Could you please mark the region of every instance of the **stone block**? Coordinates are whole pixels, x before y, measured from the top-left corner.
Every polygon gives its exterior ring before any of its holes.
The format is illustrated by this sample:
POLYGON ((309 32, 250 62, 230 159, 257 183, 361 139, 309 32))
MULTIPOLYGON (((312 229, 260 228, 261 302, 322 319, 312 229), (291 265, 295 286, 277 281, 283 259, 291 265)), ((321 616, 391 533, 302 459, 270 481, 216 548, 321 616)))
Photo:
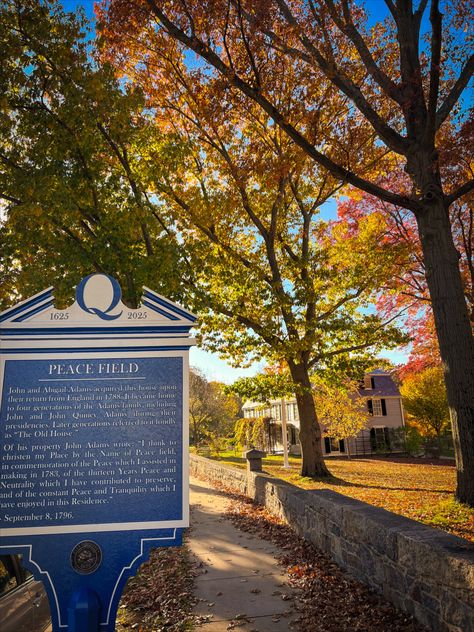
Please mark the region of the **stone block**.
POLYGON ((337 564, 341 565, 343 561, 342 554, 342 548, 340 539, 335 535, 330 536, 331 548, 331 557, 335 560, 337 564))
POLYGON ((442 620, 452 625, 458 626, 463 630, 474 630, 474 609, 464 601, 459 600, 447 591, 445 591, 441 604, 441 616, 442 620))
POLYGON ((430 583, 429 578, 435 578, 439 583, 463 589, 468 586, 474 586, 474 546, 466 541, 423 525, 419 525, 415 528, 398 533, 398 554, 400 564, 405 567, 410 574, 421 578, 430 583))
POLYGON ((334 535, 338 537, 342 536, 341 535, 341 527, 336 523, 331 521, 330 524, 330 532, 334 535))
POLYGON ((443 623, 440 619, 438 614, 424 607, 421 603, 415 602, 414 607, 413 613, 414 617, 428 628, 432 632, 444 632, 446 628, 443 623))
POLYGON ((407 585, 406 575, 402 569, 397 565, 388 561, 383 564, 383 571, 384 575, 383 580, 386 584, 394 588, 399 591, 406 591, 407 585))
POLYGON ((256 449, 252 449, 245 452, 245 457, 247 461, 247 467, 248 471, 253 472, 262 472, 262 460, 266 453, 256 449))
POLYGON ((429 592, 423 591, 425 590, 420 590, 420 597, 419 601, 424 607, 428 609, 435 614, 439 615, 441 611, 441 606, 439 601, 429 592))

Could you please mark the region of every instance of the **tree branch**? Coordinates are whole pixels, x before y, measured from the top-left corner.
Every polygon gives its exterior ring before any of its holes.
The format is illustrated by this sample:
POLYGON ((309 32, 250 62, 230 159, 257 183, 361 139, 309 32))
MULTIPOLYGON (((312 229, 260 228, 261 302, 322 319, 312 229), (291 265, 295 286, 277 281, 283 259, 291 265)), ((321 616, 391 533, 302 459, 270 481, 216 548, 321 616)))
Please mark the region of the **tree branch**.
POLYGON ((441 50, 442 44, 442 17, 438 7, 438 0, 432 0, 430 15, 430 20, 432 28, 431 47, 430 76, 427 115, 427 132, 428 138, 433 138, 436 130, 436 114, 439 91, 440 77, 441 50))
POLYGON ((388 96, 399 105, 401 105, 401 92, 399 88, 391 79, 387 74, 382 71, 375 61, 365 41, 355 26, 350 9, 348 0, 343 0, 342 6, 345 22, 340 19, 335 6, 332 0, 324 0, 335 23, 344 34, 351 40, 367 70, 372 77, 388 96))
POLYGON ((474 179, 471 179, 464 184, 451 194, 446 196, 445 195, 445 200, 448 205, 449 206, 458 199, 473 190, 474 190, 474 179))
POLYGON ((212 49, 196 37, 188 35, 171 21, 156 4, 154 0, 146 0, 153 12, 171 36, 198 54, 215 68, 234 86, 261 106, 269 115, 295 142, 299 146, 314 160, 342 182, 347 183, 387 202, 415 211, 421 210, 420 204, 416 200, 390 192, 375 184, 360 177, 336 163, 331 159, 317 150, 308 140, 289 123, 285 119, 284 115, 265 97, 258 91, 247 83, 230 69, 212 49))
POLYGON ((474 53, 466 63, 452 89, 442 105, 439 109, 436 116, 436 130, 438 130, 449 115, 463 91, 467 86, 474 73, 474 53))
POLYGON ((0 198, 1 198, 8 201, 18 205, 19 204, 21 204, 21 199, 14 197, 5 193, 0 192, 0 198))
MULTIPOLYGON (((329 80, 350 99, 371 124, 380 137, 390 149, 401 155, 406 155, 408 148, 408 141, 387 124, 372 107, 365 97, 360 89, 349 77, 344 75, 336 66, 324 57, 306 34, 292 13, 285 0, 276 0, 284 17, 290 26, 299 32, 299 40, 304 47, 315 60, 319 67, 329 80)), ((392 94, 395 87, 389 90, 392 94)))

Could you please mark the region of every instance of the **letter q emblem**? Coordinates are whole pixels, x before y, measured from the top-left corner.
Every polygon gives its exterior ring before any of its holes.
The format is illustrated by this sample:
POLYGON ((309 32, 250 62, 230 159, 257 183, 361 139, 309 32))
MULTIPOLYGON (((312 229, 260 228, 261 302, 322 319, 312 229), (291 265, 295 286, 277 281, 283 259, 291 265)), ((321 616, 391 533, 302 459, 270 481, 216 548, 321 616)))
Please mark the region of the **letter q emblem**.
POLYGON ((98 274, 92 274, 82 279, 76 289, 76 299, 77 303, 82 310, 90 314, 94 314, 104 320, 114 320, 120 317, 123 312, 113 315, 111 313, 121 301, 121 288, 117 281, 112 277, 107 274, 98 274))

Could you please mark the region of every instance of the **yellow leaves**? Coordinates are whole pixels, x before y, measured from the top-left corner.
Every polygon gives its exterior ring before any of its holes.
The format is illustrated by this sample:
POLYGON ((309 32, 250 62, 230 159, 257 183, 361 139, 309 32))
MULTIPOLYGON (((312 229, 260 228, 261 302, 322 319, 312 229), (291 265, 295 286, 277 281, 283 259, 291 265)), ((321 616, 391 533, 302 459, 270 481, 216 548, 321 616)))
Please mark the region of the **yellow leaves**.
POLYGON ((2 96, 4 97, 0 97, 0 111, 1 111, 4 113, 10 112, 9 111, 10 108, 8 100, 6 96, 2 96))
POLYGON ((356 435, 361 430, 366 427, 368 421, 365 403, 363 399, 354 395, 356 391, 355 385, 348 389, 341 387, 337 387, 327 384, 319 383, 316 388, 315 393, 316 408, 319 422, 325 430, 326 436, 331 436, 337 439, 342 439, 356 435))

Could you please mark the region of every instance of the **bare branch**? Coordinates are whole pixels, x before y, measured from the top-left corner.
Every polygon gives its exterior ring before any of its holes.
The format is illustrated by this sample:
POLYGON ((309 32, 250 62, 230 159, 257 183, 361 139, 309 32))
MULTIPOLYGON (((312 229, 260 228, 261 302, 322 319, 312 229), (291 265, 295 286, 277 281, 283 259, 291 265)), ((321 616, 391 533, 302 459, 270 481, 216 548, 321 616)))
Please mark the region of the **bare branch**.
POLYGON ((451 194, 444 197, 448 206, 461 197, 473 190, 474 190, 474 179, 471 179, 464 184, 451 194))
POLYGON ((440 77, 441 50, 442 44, 442 17, 438 7, 438 0, 432 0, 430 15, 430 20, 432 27, 431 48, 430 77, 428 103, 427 132, 429 138, 433 138, 435 133, 436 119, 436 114, 439 91, 440 77))
POLYGON ((437 113, 436 120, 436 130, 438 130, 449 115, 463 91, 467 86, 474 73, 474 53, 466 63, 452 89, 437 113))

